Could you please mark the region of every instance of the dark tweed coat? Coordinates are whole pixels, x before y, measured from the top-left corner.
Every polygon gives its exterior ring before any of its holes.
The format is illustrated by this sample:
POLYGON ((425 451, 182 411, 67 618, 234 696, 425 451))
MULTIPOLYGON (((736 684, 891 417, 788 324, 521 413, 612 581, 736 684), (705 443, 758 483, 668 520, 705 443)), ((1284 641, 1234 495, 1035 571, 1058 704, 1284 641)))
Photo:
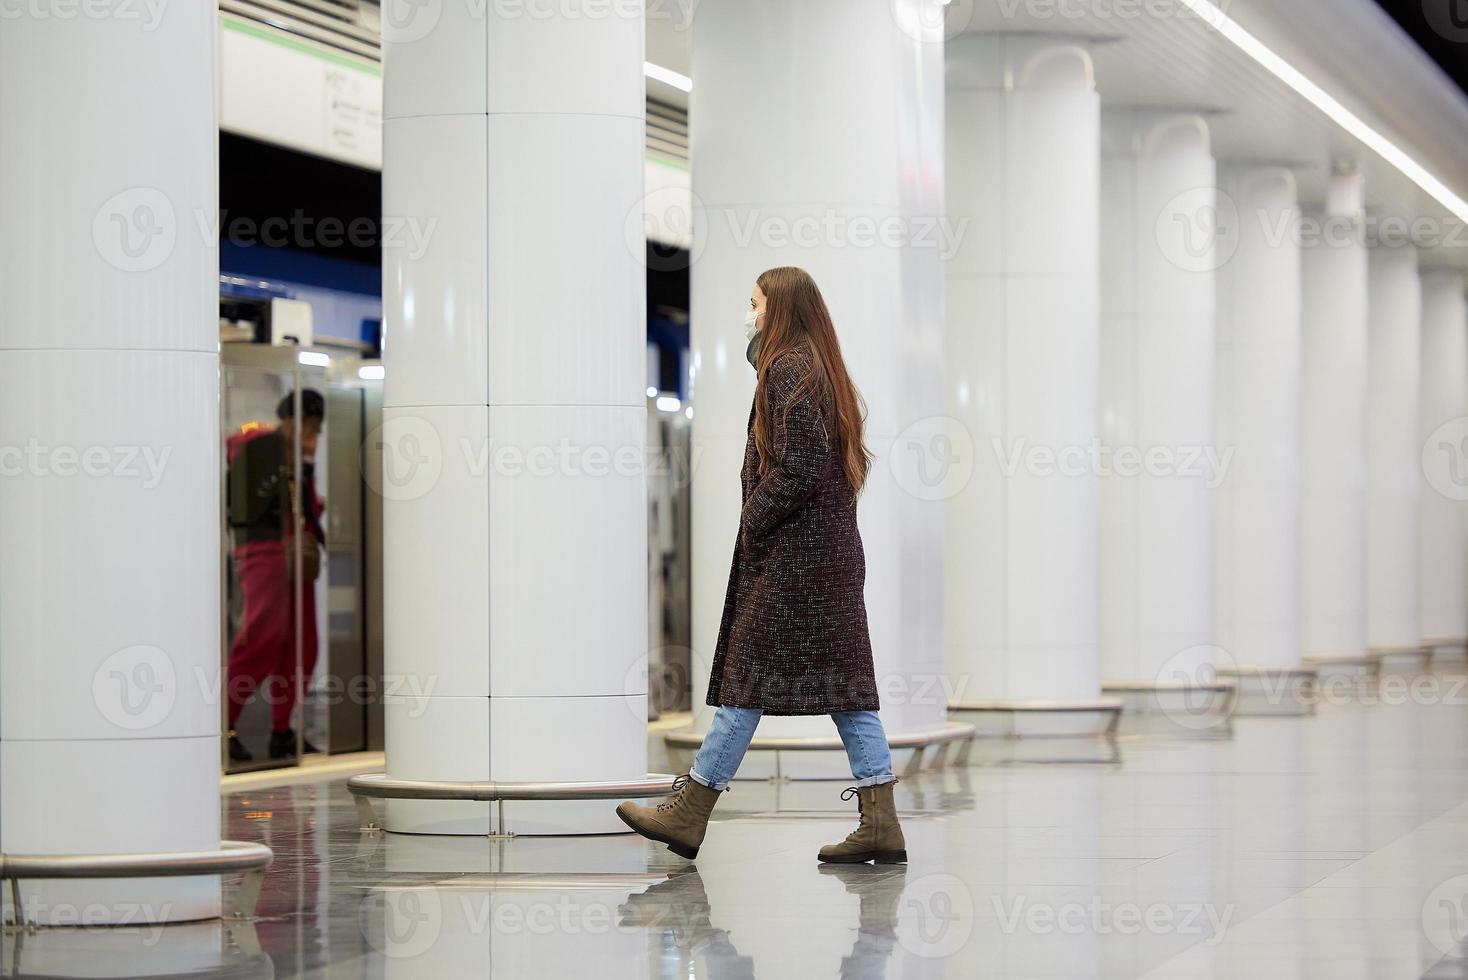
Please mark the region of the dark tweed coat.
POLYGON ((810 353, 798 350, 781 354, 767 371, 772 462, 764 477, 759 476, 752 407, 742 474, 742 513, 708 690, 707 704, 759 708, 769 715, 797 715, 879 709, 864 597, 865 558, 856 518, 856 499, 841 465, 830 404, 818 405, 812 395, 793 396, 810 369, 810 353))

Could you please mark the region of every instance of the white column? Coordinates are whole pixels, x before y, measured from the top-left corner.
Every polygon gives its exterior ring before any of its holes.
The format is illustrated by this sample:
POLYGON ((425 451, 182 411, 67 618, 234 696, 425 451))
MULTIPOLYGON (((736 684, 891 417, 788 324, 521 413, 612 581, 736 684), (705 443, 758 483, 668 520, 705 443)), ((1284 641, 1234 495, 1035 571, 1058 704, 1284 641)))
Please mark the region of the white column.
MULTIPOLYGON (((401 692, 386 699, 387 771, 394 777, 463 780, 599 781, 644 778, 646 702, 645 300, 641 242, 624 240, 629 214, 641 225, 644 96, 642 11, 625 4, 547 7, 447 4, 396 8, 401 18, 385 17, 384 213, 432 229, 425 250, 389 249, 384 253, 385 364, 384 471, 385 671, 401 692)), ((507 804, 508 828, 520 834, 624 830, 607 802, 507 804)), ((399 831, 483 834, 490 828, 488 804, 391 801, 386 826, 399 831)))
POLYGON ((1227 170, 1222 180, 1221 211, 1237 230, 1231 241, 1232 254, 1218 256, 1216 441, 1221 453, 1233 452, 1228 474, 1218 489, 1216 590, 1217 640, 1219 666, 1290 668, 1300 667, 1300 410, 1301 328, 1299 218, 1296 181, 1290 169, 1248 166, 1227 170))
MULTIPOLYGON (((7 854, 173 852, 218 848, 219 839, 220 518, 216 243, 198 230, 212 225, 218 208, 214 4, 173 4, 155 17, 6 17, 0 27, 0 353, 0 850, 7 854)), ((88 921, 186 920, 219 914, 217 878, 22 883, 32 920, 73 922, 96 903, 88 921)))
POLYGON ((1321 233, 1308 242, 1303 254, 1303 567, 1302 645, 1306 656, 1364 656, 1367 651, 1366 513, 1368 254, 1361 235, 1358 181, 1352 177, 1335 177, 1330 202, 1320 223, 1321 233))
MULTIPOLYGON (((753 280, 769 266, 797 265, 812 273, 830 307, 848 367, 869 408, 866 443, 878 457, 858 509, 866 559, 866 600, 884 721, 890 734, 941 726, 944 718, 942 503, 893 465, 910 466, 912 439, 920 441, 942 413, 942 35, 917 15, 921 0, 802 0, 706 0, 698 7, 693 40, 694 85, 690 110, 694 192, 701 208, 692 274, 693 434, 693 605, 695 725, 705 729, 713 711, 703 704, 738 524, 741 462, 755 377, 746 360, 742 322, 753 280)), ((828 718, 768 719, 759 735, 834 735, 828 718)), ((751 757, 745 772, 756 773, 761 761, 751 757)))
POLYGON ((1061 39, 968 36, 951 41, 948 49, 947 208, 951 224, 970 229, 947 266, 948 411, 965 428, 976 461, 971 478, 950 499, 948 511, 948 664, 952 689, 965 700, 1090 701, 1099 696, 1097 551, 1099 486, 1090 451, 1098 436, 1099 98, 1094 88, 1091 57, 1083 43, 1061 39))
POLYGON ((1104 115, 1102 148, 1101 345, 1101 442, 1110 452, 1101 485, 1101 669, 1104 682, 1147 683, 1195 675, 1210 660, 1214 629, 1214 488, 1218 479, 1214 440, 1216 170, 1206 121, 1197 114, 1121 110, 1104 115))
POLYGON ((1421 471, 1425 477, 1421 506, 1421 634, 1426 641, 1461 643, 1468 638, 1468 546, 1463 502, 1468 499, 1468 370, 1468 309, 1465 305, 1463 275, 1449 271, 1435 271, 1422 275, 1422 363, 1421 471))
POLYGON ((1418 648, 1422 638, 1418 592, 1421 487, 1421 289, 1416 248, 1379 246, 1370 250, 1367 403, 1368 428, 1367 585, 1367 638, 1370 649, 1382 651, 1418 648))

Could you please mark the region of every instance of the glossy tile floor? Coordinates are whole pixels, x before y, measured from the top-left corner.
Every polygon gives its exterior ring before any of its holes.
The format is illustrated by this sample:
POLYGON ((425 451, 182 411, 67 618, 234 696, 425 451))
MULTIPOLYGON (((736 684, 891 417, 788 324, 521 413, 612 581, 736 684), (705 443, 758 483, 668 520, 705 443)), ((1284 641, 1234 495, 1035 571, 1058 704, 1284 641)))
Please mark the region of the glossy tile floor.
POLYGON ((813 858, 819 844, 845 836, 854 818, 837 782, 739 783, 723 800, 696 866, 633 836, 496 841, 362 834, 341 781, 236 794, 223 799, 228 837, 269 842, 277 854, 252 926, 169 927, 163 940, 57 930, 5 941, 5 976, 199 975, 374 978, 507 977, 1176 977, 1323 978, 1468 977, 1468 677, 1440 669, 1433 692, 1394 698, 1381 688, 1339 692, 1312 718, 1239 718, 1230 739, 1155 735, 1120 739, 1120 764, 982 764, 902 781, 898 793, 912 862, 904 867, 821 868, 813 858))

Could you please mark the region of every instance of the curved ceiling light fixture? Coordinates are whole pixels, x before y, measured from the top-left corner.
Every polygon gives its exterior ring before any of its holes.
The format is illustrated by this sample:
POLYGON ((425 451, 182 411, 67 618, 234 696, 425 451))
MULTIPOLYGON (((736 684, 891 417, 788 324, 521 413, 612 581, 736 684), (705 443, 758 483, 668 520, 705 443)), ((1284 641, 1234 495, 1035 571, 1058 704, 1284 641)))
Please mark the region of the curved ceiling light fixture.
POLYGON ((1461 220, 1468 222, 1468 203, 1420 164, 1409 154, 1348 109, 1321 87, 1268 47, 1209 0, 1179 0, 1188 8, 1222 36, 1312 104, 1348 133, 1380 156, 1461 220))

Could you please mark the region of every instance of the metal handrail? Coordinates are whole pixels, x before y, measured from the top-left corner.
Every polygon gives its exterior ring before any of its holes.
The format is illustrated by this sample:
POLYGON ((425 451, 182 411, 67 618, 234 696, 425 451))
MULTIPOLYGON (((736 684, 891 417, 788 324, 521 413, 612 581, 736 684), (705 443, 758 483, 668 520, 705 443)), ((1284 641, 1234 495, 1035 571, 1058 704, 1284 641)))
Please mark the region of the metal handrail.
POLYGON ((1318 676, 1319 671, 1316 667, 1303 664, 1299 666, 1265 666, 1241 665, 1216 668, 1219 674, 1225 676, 1251 676, 1272 675, 1295 676, 1318 676))
MULTIPOLYGON (((912 778, 923 770, 926 749, 937 747, 937 754, 931 768, 942 768, 947 762, 946 756, 952 743, 962 743, 955 761, 960 766, 967 766, 976 732, 972 724, 951 722, 938 729, 922 730, 889 735, 887 740, 890 750, 912 749, 913 753, 902 775, 912 778)), ((763 737, 756 735, 749 744, 749 751, 772 751, 776 753, 776 778, 782 778, 779 753, 786 751, 841 751, 845 745, 838 736, 824 735, 763 737)), ((698 748, 706 735, 688 728, 666 732, 663 739, 668 746, 680 749, 698 748)))
MULTIPOLYGON (((844 744, 838 736, 817 735, 813 736, 779 736, 763 737, 756 735, 750 744, 750 750, 783 751, 835 751, 844 749, 844 744)), ((920 748, 973 737, 974 729, 972 725, 954 723, 939 729, 903 733, 887 736, 890 749, 903 749, 920 748)), ((701 745, 705 735, 688 729, 667 732, 665 742, 676 747, 695 747, 701 745)))
POLYGON ((505 831, 503 801, 556 801, 643 798, 672 795, 675 776, 670 774, 649 774, 645 780, 582 782, 462 781, 390 778, 386 773, 356 774, 348 779, 348 789, 355 799, 363 830, 377 830, 378 826, 369 799, 443 800, 497 803, 499 830, 493 836, 512 836, 505 831))
POLYGON ((676 777, 668 774, 652 774, 646 780, 617 782, 535 782, 415 780, 390 778, 384 772, 354 775, 348 779, 348 788, 353 795, 384 799, 451 800, 480 802, 544 800, 616 799, 668 795, 672 793, 671 784, 676 777))
POLYGON ((989 700, 952 701, 948 705, 948 711, 959 713, 1066 714, 1097 713, 1107 715, 1107 723, 1099 736, 1110 739, 1116 736, 1124 709, 1123 699, 1112 697, 1102 697, 1093 699, 1063 700, 989 700))
POLYGON ((246 917, 253 913, 264 872, 273 862, 273 850, 261 843, 225 840, 217 850, 185 852, 151 852, 108 854, 23 855, 0 854, 0 880, 10 879, 16 924, 24 924, 19 882, 23 879, 98 879, 222 875, 244 873, 245 879, 237 893, 231 917, 246 917))
POLYGON ((950 702, 948 707, 950 711, 1043 713, 1048 712, 1109 712, 1123 710, 1123 701, 1115 698, 1099 698, 1095 699, 1068 701, 1054 700, 983 700, 950 702))
POLYGON ((1180 681, 1134 682, 1105 682, 1102 686, 1104 692, 1142 693, 1160 692, 1164 693, 1202 691, 1212 693, 1224 693, 1236 689, 1237 685, 1231 681, 1218 681, 1212 682, 1184 680, 1180 681))

